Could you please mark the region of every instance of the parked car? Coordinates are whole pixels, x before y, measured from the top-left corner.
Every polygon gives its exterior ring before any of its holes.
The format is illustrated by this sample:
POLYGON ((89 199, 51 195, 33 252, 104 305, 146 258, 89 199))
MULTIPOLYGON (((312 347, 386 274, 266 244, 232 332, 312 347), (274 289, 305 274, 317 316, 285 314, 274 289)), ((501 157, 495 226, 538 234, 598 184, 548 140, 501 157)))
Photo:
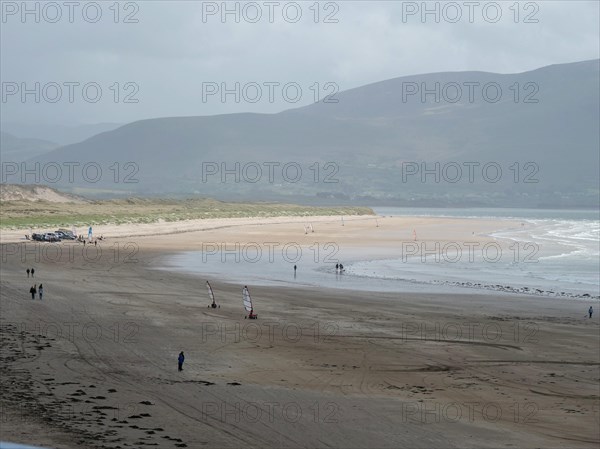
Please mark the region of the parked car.
POLYGON ((54 242, 59 242, 61 241, 60 237, 56 234, 51 232, 44 234, 44 239, 45 241, 54 242))
POLYGON ((75 240, 75 238, 73 234, 69 231, 63 231, 59 230, 54 233, 61 239, 64 240, 75 240))
POLYGON ((76 237, 75 233, 71 230, 64 228, 60 228, 55 232, 61 232, 65 234, 74 237, 72 238, 76 238, 76 237))
POLYGON ((44 234, 34 233, 31 235, 31 239, 35 241, 44 241, 45 239, 44 234))

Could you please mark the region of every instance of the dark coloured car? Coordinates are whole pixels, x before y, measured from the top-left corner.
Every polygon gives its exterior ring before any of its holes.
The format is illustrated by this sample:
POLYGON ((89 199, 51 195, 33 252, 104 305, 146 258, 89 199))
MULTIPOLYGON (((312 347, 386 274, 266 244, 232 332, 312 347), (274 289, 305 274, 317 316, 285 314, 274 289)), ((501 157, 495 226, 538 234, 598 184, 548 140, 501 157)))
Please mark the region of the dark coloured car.
POLYGON ((59 231, 61 230, 55 232, 55 234, 62 240, 75 240, 75 238, 73 234, 67 231, 59 231))

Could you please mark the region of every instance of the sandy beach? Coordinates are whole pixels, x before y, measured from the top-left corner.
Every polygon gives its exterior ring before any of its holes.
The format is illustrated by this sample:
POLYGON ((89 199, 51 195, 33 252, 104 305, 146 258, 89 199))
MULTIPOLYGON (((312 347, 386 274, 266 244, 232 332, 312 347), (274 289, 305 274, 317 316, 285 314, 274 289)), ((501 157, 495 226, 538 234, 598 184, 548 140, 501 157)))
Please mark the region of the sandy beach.
POLYGON ((200 220, 190 222, 94 227, 94 234, 106 237, 96 252, 85 252, 80 243, 66 242, 59 253, 49 244, 25 243, 20 231, 2 232, 1 299, 1 328, 2 440, 58 448, 301 448, 538 448, 593 448, 600 443, 600 368, 598 302, 551 299, 537 296, 467 290, 442 294, 367 292, 322 288, 250 286, 259 319, 245 320, 240 285, 181 271, 164 270, 165 258, 180 251, 201 250, 206 242, 239 243, 296 243, 304 247, 334 242, 349 255, 368 250, 382 257, 394 254, 401 243, 413 240, 415 229, 419 241, 493 241, 490 232, 521 224, 507 221, 396 217, 345 217, 343 227, 339 217, 281 218, 266 219, 200 220), (44 283, 44 300, 32 300, 28 291, 33 283, 44 283), (205 280, 210 280, 221 308, 210 309, 205 280), (183 372, 176 369, 179 351, 186 353, 183 372), (597 310, 591 320, 585 314, 590 304, 597 310), (27 278, 26 269, 35 266, 35 279, 27 278), (304 232, 310 222, 316 232, 304 232))

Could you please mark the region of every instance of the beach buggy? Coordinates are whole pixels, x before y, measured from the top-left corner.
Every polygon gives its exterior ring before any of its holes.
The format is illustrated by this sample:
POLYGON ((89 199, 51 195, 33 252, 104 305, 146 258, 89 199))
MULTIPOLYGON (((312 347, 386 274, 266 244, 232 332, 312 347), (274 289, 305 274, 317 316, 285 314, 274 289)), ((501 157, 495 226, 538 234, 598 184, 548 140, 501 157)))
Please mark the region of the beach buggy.
POLYGON ((212 308, 220 308, 220 305, 217 304, 215 300, 214 293, 211 286, 209 282, 207 281, 206 283, 208 291, 209 296, 212 301, 212 303, 207 307, 212 308))
POLYGON ((257 319, 258 317, 253 311, 253 307, 251 297, 248 289, 247 286, 244 286, 243 291, 243 301, 244 307, 248 314, 245 318, 252 319, 257 319))

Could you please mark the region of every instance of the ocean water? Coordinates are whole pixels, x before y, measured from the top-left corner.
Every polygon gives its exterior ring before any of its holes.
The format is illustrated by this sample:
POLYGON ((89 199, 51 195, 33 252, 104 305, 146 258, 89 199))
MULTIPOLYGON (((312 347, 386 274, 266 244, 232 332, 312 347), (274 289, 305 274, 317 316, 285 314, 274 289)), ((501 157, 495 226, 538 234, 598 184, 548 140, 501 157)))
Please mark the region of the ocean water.
POLYGON ((409 208, 387 207, 374 207, 373 209, 378 215, 387 216, 412 216, 435 217, 478 218, 501 218, 519 220, 529 220, 548 219, 552 220, 593 221, 599 222, 600 218, 600 211, 588 209, 582 210, 576 209, 572 210, 556 209, 527 209, 505 208, 409 208))
POLYGON ((363 277, 378 277, 384 279, 410 279, 417 282, 485 288, 537 293, 551 296, 600 297, 600 222, 597 211, 579 210, 463 209, 413 209, 375 208, 377 214, 391 216, 414 216, 503 219, 521 222, 521 227, 502 229, 489 235, 504 243, 503 251, 499 254, 494 245, 487 250, 459 245, 436 251, 430 256, 424 255, 422 250, 413 256, 404 255, 400 258, 358 261, 348 266, 348 274, 363 277))
POLYGON ((215 277, 243 285, 267 285, 339 288, 364 291, 415 292, 497 291, 525 293, 557 298, 600 299, 600 222, 597 211, 575 210, 472 209, 374 208, 375 212, 384 216, 411 216, 481 218, 506 219, 507 226, 491 234, 500 244, 481 248, 459 243, 436 248, 411 247, 409 241, 402 251, 374 254, 368 250, 327 247, 320 245, 300 248, 294 245, 274 247, 247 246, 235 248, 231 245, 204 252, 183 252, 169 258, 165 269, 182 269, 209 277, 215 277), (342 274, 336 272, 335 265, 342 261, 345 269, 342 274), (509 221, 521 221, 521 227, 509 226, 509 221))

